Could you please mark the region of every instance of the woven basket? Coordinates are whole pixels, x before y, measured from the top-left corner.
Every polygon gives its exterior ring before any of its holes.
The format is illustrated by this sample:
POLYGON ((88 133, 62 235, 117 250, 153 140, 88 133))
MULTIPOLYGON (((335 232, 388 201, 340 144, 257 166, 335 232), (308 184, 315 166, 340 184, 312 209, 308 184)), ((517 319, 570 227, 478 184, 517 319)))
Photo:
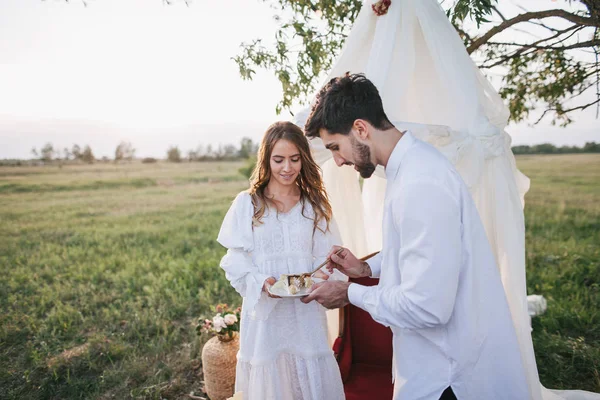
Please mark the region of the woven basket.
POLYGON ((236 370, 236 357, 239 347, 239 339, 237 334, 230 340, 224 340, 218 336, 211 338, 204 346, 202 352, 202 363, 206 394, 213 400, 224 400, 230 397, 234 394, 234 390, 236 370))

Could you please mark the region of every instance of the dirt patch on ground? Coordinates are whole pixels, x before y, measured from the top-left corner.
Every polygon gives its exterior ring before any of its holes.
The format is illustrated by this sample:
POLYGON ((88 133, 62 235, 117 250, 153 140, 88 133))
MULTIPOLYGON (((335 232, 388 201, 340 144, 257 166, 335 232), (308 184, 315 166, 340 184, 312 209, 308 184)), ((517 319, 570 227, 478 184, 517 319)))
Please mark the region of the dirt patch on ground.
POLYGON ((85 343, 70 349, 65 350, 60 354, 49 359, 47 362, 48 367, 51 368, 61 364, 67 363, 74 358, 78 357, 86 353, 89 347, 89 343, 85 343))

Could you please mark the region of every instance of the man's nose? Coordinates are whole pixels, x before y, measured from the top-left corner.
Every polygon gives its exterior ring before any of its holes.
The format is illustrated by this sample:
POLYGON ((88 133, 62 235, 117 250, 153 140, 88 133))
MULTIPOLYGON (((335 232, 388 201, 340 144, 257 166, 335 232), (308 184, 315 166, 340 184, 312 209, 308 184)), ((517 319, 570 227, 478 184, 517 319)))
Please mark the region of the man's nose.
POLYGON ((338 167, 340 167, 345 164, 345 160, 341 157, 337 155, 334 155, 333 157, 335 162, 338 167))

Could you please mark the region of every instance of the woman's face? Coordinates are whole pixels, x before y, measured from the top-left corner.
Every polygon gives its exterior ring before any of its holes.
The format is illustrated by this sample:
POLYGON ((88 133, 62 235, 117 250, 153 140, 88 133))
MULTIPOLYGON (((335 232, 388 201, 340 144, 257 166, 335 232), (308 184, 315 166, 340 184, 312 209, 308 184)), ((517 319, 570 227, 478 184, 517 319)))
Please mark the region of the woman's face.
POLYGON ((285 139, 280 139, 275 144, 271 153, 270 161, 271 179, 273 179, 281 185, 291 185, 295 184, 297 178, 300 173, 302 165, 300 152, 296 145, 285 139))

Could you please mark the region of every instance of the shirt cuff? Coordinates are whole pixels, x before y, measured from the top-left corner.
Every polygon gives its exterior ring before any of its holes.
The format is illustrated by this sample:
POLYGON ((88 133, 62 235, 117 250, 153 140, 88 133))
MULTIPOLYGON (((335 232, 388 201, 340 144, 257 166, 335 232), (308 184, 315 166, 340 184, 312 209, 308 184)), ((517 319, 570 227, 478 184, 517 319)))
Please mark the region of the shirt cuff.
POLYGON ((381 253, 380 253, 375 256, 369 260, 366 261, 369 266, 371 270, 371 277, 375 278, 379 278, 381 273, 381 261, 382 263, 381 257, 382 257, 381 253))
POLYGON ((364 310, 364 296, 366 292, 367 292, 369 288, 365 286, 354 283, 351 283, 348 288, 348 296, 350 303, 364 310))

